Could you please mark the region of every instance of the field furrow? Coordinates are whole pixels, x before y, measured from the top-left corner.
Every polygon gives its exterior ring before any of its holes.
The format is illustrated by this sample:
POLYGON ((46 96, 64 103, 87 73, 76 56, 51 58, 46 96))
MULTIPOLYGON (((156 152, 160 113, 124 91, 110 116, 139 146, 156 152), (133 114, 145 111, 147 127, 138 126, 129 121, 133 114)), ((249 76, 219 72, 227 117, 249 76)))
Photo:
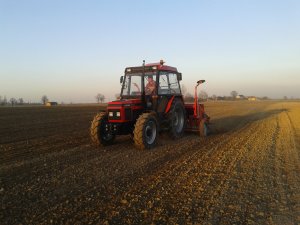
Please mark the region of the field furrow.
POLYGON ((203 139, 194 134, 187 134, 180 140, 170 140, 166 134, 161 134, 156 148, 150 151, 137 151, 129 136, 118 137, 114 145, 105 147, 96 147, 91 145, 88 130, 92 117, 100 109, 95 107, 60 107, 49 109, 36 107, 34 108, 0 109, 0 148, 1 152, 0 165, 0 195, 1 201, 0 224, 170 224, 300 224, 300 102, 273 102, 231 102, 207 103, 206 107, 212 119, 214 135, 203 139))

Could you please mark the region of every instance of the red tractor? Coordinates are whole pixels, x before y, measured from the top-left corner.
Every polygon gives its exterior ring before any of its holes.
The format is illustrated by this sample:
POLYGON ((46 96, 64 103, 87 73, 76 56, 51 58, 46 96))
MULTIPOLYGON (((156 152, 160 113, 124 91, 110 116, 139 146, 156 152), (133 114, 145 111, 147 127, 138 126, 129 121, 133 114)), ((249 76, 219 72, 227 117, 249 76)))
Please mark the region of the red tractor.
POLYGON ((92 141, 97 145, 111 145, 117 135, 131 135, 137 148, 140 149, 148 149, 154 147, 156 143, 159 131, 167 131, 171 138, 176 139, 181 137, 185 130, 199 132, 201 136, 207 136, 208 132, 209 117, 205 113, 203 104, 198 104, 197 91, 197 87, 205 80, 199 80, 195 88, 195 96, 194 104, 184 104, 184 100, 181 92, 180 83, 182 76, 175 67, 167 66, 162 60, 158 63, 147 64, 143 63, 143 66, 135 67, 127 67, 125 70, 125 75, 120 77, 120 82, 122 85, 120 99, 115 101, 109 102, 106 111, 98 113, 93 119, 90 130, 92 141))

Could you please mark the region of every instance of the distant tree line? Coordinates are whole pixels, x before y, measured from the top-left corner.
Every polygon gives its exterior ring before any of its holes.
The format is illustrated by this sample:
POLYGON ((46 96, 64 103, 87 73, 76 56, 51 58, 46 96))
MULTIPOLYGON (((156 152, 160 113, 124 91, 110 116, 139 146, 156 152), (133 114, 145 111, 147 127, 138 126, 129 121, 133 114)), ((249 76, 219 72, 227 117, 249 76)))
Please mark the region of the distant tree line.
MULTIPOLYGON (((200 91, 198 94, 198 99, 200 102, 211 101, 220 101, 218 100, 224 101, 243 100, 249 100, 249 98, 251 98, 257 100, 270 100, 270 98, 266 96, 261 97, 249 96, 247 97, 243 95, 239 95, 237 91, 231 91, 228 96, 218 96, 214 94, 210 96, 204 91, 200 91)), ((181 89, 184 97, 184 100, 187 102, 193 102, 194 100, 194 95, 193 95, 185 90, 187 89, 183 85, 181 89)), ((283 99, 287 99, 286 95, 283 99)))
POLYGON ((6 96, 0 96, 0 106, 5 106, 12 105, 10 106, 19 105, 23 105, 24 103, 24 99, 22 98, 15 98, 13 97, 8 99, 6 96))
POLYGON ((8 106, 25 105, 37 105, 44 104, 49 101, 47 96, 45 95, 42 96, 41 101, 42 102, 25 102, 23 98, 16 98, 14 97, 8 98, 5 96, 1 96, 0 94, 0 106, 8 106))
MULTIPOLYGON (((200 91, 198 94, 198 100, 201 102, 208 101, 229 100, 247 100, 248 98, 242 95, 238 95, 238 91, 231 91, 229 96, 218 96, 214 94, 210 96, 204 91, 200 91)), ((15 98, 13 97, 8 99, 6 96, 1 96, 0 94, 0 106, 6 106, 27 105, 38 105, 42 104, 45 105, 49 100, 46 94, 41 97, 41 102, 39 103, 25 102, 23 98, 15 98)), ((194 95, 188 92, 186 88, 183 84, 181 88, 181 89, 185 102, 194 102, 194 95)), ((104 95, 100 93, 98 93, 95 97, 97 103, 103 103, 105 99, 106 99, 104 95)), ((299 100, 299 98, 298 98, 283 96, 282 100, 299 100)), ((256 99, 261 100, 270 100, 270 98, 266 96, 262 96, 264 97, 255 97, 256 99)), ((116 95, 115 93, 115 98, 117 99, 121 96, 118 92, 116 95)))

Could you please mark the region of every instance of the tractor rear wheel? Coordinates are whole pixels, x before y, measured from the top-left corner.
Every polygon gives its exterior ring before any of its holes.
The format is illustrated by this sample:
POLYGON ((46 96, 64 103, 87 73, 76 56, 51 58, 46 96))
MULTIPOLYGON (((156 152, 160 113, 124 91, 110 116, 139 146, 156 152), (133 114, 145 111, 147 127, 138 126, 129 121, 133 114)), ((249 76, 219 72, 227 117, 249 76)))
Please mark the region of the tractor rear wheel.
POLYGON ((133 138, 135 145, 138 149, 149 149, 154 147, 156 143, 158 132, 158 123, 155 114, 151 113, 142 113, 144 114, 140 115, 136 122, 134 130, 134 138, 133 138))
POLYGON ((203 137, 205 137, 209 135, 209 129, 208 125, 206 121, 202 119, 200 122, 199 127, 200 136, 203 137))
POLYGON ((102 113, 98 113, 94 118, 91 124, 90 131, 91 138, 93 143, 96 145, 102 145, 104 146, 112 144, 115 138, 115 135, 109 132, 106 126, 108 124, 108 120, 107 113, 101 112, 102 113))
POLYGON ((171 109, 169 113, 169 128, 170 126, 169 134, 171 138, 175 139, 180 138, 183 134, 185 129, 186 123, 186 112, 183 104, 181 100, 179 100, 175 99, 172 104, 171 109))

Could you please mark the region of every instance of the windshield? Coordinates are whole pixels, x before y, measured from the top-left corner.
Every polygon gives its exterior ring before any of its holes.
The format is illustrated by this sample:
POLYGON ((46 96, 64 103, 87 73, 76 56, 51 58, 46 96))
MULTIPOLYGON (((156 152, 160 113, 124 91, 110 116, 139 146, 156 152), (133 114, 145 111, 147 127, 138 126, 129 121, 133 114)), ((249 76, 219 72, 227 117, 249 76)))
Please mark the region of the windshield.
MULTIPOLYGON (((121 95, 124 96, 140 96, 142 93, 144 89, 144 87, 142 87, 142 78, 143 73, 135 73, 131 74, 126 74, 125 77, 122 88, 122 92, 121 95)), ((147 85, 151 79, 154 79, 155 82, 156 78, 156 73, 154 72, 146 72, 144 78, 144 85, 147 87, 147 85)), ((146 96, 148 93, 147 88, 146 89, 146 96)))

